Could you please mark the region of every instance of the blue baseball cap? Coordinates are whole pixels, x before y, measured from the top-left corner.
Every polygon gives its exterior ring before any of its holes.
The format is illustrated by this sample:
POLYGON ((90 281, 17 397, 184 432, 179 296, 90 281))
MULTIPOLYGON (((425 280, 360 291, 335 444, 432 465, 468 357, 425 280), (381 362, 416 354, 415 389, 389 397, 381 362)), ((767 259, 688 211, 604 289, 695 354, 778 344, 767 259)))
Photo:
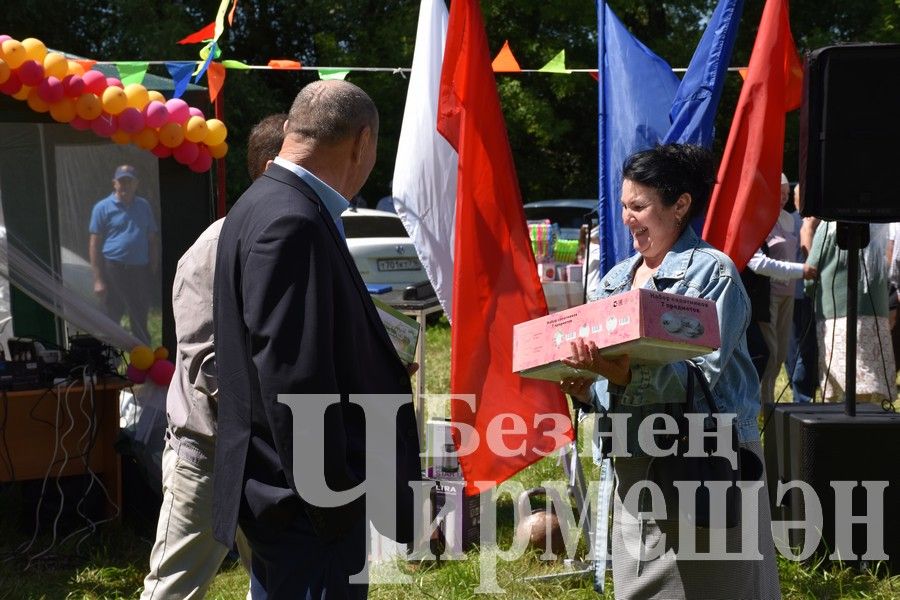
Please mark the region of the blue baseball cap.
POLYGON ((136 171, 134 167, 130 165, 120 165, 116 170, 114 176, 115 180, 128 177, 129 178, 137 178, 136 171))

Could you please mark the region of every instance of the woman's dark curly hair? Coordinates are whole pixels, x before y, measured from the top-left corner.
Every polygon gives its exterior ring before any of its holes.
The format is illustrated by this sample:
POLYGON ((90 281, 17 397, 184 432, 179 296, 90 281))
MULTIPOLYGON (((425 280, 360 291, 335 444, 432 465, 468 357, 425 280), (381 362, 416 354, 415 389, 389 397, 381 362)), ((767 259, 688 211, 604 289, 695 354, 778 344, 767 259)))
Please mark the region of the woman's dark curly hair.
POLYGON ((672 206, 683 193, 689 193, 692 200, 685 223, 689 222, 695 217, 705 212, 715 180, 715 162, 712 152, 700 146, 687 144, 664 144, 632 155, 625 161, 622 174, 624 178, 655 189, 660 195, 664 206, 672 206))

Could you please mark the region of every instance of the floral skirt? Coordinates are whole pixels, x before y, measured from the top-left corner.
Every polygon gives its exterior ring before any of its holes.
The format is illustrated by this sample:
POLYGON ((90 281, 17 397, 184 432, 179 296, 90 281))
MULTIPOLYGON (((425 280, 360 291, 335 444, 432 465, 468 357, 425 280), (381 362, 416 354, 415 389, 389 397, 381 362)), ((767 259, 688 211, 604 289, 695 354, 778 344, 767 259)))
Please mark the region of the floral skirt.
MULTIPOLYGON (((892 347, 890 327, 888 317, 859 316, 857 326, 856 388, 858 400, 869 401, 893 400, 896 396, 895 375, 895 359, 892 347)), ((847 317, 817 320, 819 378, 820 386, 825 401, 840 402, 844 400, 846 376, 847 317)))

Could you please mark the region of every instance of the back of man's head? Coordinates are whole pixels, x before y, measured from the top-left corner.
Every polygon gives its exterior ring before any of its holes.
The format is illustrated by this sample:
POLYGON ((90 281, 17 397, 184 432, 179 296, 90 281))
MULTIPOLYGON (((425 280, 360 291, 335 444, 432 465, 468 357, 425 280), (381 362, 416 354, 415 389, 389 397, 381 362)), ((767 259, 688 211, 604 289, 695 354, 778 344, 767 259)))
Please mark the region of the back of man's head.
POLYGON ((287 118, 286 113, 278 113, 266 117, 256 124, 251 131, 248 139, 247 156, 247 168, 251 180, 255 180, 265 171, 267 164, 277 156, 284 138, 284 124, 287 118))
POLYGON ((317 145, 328 145, 357 136, 362 129, 368 127, 377 135, 378 121, 378 111, 373 101, 363 90, 351 83, 339 80, 320 80, 309 84, 300 91, 294 101, 289 112, 285 135, 298 137, 301 142, 317 145))

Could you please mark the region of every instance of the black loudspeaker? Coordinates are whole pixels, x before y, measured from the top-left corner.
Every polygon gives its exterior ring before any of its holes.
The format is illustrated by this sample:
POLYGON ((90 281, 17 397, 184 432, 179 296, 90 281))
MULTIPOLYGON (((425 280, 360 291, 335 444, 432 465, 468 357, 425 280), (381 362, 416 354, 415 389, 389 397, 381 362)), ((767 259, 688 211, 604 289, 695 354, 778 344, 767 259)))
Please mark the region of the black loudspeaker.
MULTIPOLYGON (((788 415, 788 433, 792 446, 789 461, 789 477, 809 484, 820 502, 823 516, 821 538, 815 555, 830 555, 839 548, 836 544, 836 526, 852 523, 850 517, 868 515, 867 496, 882 497, 882 511, 875 516, 882 521, 872 530, 883 535, 883 549, 887 556, 886 563, 893 573, 900 573, 900 513, 896 510, 900 502, 900 462, 896 457, 897 441, 900 437, 900 414, 884 412, 863 412, 852 417, 842 413, 828 412, 809 413, 795 412, 788 415), (851 509, 836 512, 836 492, 831 483, 840 481, 852 482, 851 509), (887 488, 867 490, 856 484, 863 481, 886 482, 887 488)), ((877 552, 881 550, 869 544, 875 540, 866 525, 853 523, 850 527, 849 543, 840 557, 842 562, 862 566, 864 551, 877 552)), ((796 489, 789 492, 783 518, 790 520, 804 520, 807 510, 802 494, 796 489)), ((805 547, 807 542, 801 530, 795 530, 789 539, 792 545, 805 547)))
MULTIPOLYGON (((791 470, 791 457, 797 453, 795 443, 789 434, 789 418, 793 415, 802 413, 811 415, 844 413, 846 406, 842 403, 767 403, 763 405, 763 414, 765 426, 763 446, 772 520, 789 520, 789 496, 785 496, 780 503, 776 503, 776 491, 779 480, 784 483, 798 478, 791 470)), ((880 405, 869 403, 858 403, 856 412, 867 414, 884 412, 880 405)))
POLYGON ((896 170, 900 153, 900 120, 897 116, 900 99, 900 44, 857 44, 821 48, 810 53, 806 61, 800 125, 800 168, 801 214, 831 220, 871 222, 890 222, 900 220, 900 204, 897 200, 896 170))

